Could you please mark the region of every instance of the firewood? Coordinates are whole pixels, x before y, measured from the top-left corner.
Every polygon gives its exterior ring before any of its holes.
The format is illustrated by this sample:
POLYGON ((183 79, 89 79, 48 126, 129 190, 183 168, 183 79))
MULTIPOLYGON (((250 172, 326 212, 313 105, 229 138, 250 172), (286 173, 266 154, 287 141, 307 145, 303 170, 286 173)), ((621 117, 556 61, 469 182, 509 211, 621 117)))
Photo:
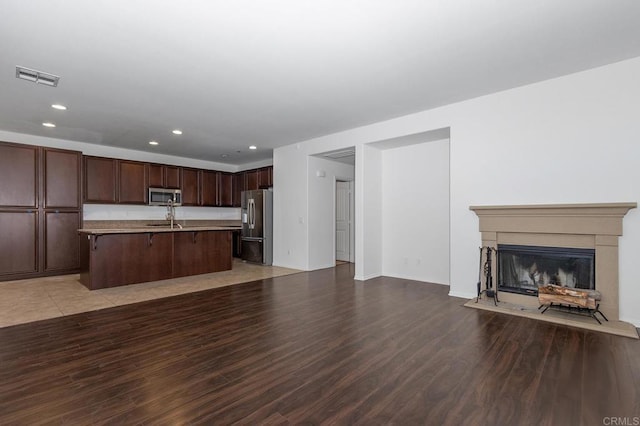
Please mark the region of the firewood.
POLYGON ((539 302, 542 305, 553 303, 556 304, 562 304, 592 309, 596 309, 596 303, 595 299, 586 297, 578 297, 569 295, 555 294, 547 294, 539 292, 538 296, 539 302))

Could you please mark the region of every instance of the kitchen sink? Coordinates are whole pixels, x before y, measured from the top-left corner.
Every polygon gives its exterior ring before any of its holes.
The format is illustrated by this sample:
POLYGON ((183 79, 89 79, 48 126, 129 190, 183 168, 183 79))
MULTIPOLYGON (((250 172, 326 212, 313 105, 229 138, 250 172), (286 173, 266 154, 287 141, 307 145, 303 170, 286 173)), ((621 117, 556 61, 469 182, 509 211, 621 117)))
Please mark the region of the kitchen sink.
MULTIPOLYGON (((195 228, 210 227, 207 225, 180 225, 179 227, 178 223, 174 224, 174 229, 176 229, 183 228, 181 229, 195 228)), ((218 228, 230 228, 240 229, 240 225, 211 225, 218 228)), ((147 224, 146 227, 155 227, 170 228, 170 224, 147 224)))

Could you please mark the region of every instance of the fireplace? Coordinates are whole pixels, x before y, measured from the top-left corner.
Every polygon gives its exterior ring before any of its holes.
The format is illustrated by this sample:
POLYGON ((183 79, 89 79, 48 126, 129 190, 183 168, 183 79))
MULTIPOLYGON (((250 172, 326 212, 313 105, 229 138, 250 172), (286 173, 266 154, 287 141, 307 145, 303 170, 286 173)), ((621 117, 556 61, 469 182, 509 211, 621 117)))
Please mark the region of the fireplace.
POLYGON ((469 207, 478 215, 482 245, 499 249, 498 253, 509 254, 509 249, 515 248, 526 253, 516 254, 516 259, 498 259, 498 266, 492 270, 494 283, 498 283, 499 301, 537 308, 539 299, 530 296, 537 294, 538 278, 531 280, 535 285, 529 283, 526 278, 516 278, 514 282, 505 282, 507 275, 520 277, 529 273, 537 274, 525 265, 532 266, 530 255, 534 257, 538 274, 556 280, 581 288, 593 285, 602 295, 600 309, 610 320, 617 321, 619 316, 618 265, 618 239, 622 234, 623 217, 630 209, 638 207, 636 203, 600 203, 594 204, 521 205, 501 206, 473 206, 469 207), (538 254, 527 253, 527 247, 536 249, 538 254), (521 272, 506 271, 513 266, 521 272), (545 272, 539 272, 544 263, 545 272))
POLYGON ((538 287, 551 284, 561 286, 582 289, 595 289, 595 249, 564 247, 547 247, 505 244, 498 244, 498 291, 537 296, 538 292, 538 287))

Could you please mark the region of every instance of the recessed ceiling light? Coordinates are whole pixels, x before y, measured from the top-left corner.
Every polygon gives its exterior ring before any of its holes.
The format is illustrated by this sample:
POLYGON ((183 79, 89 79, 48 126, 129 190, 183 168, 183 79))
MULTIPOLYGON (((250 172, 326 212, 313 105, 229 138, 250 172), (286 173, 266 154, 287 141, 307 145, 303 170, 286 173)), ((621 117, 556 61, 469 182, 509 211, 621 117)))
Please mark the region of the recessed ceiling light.
POLYGON ((256 150, 258 148, 254 145, 252 145, 248 147, 250 148, 248 149, 252 150, 256 150))
POLYGON ((149 144, 152 145, 157 145, 160 144, 156 141, 150 141, 149 144))
POLYGON ((43 122, 42 125, 46 127, 53 128, 57 126, 53 123, 49 122, 43 122))
POLYGON ((228 156, 228 154, 221 154, 221 158, 227 158, 228 156))
POLYGON ((51 107, 58 110, 67 110, 67 107, 63 105, 59 104, 52 104, 51 107))
POLYGON ((176 129, 172 131, 173 134, 178 135, 182 135, 183 132, 181 130, 177 129, 176 129))

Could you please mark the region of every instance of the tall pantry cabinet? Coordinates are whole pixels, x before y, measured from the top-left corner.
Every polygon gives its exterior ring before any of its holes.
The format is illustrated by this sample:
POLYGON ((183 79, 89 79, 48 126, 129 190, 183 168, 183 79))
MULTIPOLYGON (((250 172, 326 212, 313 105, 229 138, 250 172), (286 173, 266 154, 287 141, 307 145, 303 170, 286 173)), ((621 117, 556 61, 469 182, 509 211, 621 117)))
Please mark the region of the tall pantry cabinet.
POLYGON ((82 156, 81 152, 0 142, 0 280, 8 280, 76 272, 79 270, 80 258, 78 228, 82 227, 81 172, 82 156))

